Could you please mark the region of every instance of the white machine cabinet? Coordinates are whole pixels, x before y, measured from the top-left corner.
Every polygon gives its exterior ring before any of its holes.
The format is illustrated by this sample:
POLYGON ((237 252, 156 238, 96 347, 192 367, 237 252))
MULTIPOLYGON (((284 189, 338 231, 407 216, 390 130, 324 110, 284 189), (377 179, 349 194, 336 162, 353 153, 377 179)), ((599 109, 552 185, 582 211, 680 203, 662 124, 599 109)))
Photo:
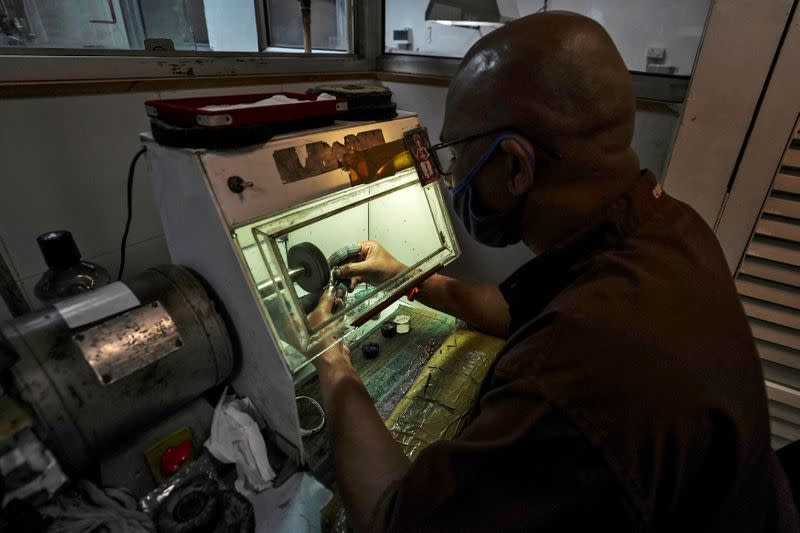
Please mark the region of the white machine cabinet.
POLYGON ((147 133, 142 136, 172 262, 191 268, 209 283, 229 318, 240 350, 239 367, 232 382, 236 392, 251 399, 289 458, 302 463, 303 451, 295 399, 294 384, 314 372, 310 362, 326 344, 318 341, 332 337, 352 342, 366 332, 368 319, 460 254, 439 186, 435 183, 422 187, 405 151, 379 168, 341 169, 338 162, 346 154, 356 154, 401 140, 404 132, 420 126, 416 114, 402 113, 398 118, 384 122, 339 122, 326 128, 277 136, 265 144, 230 150, 177 149, 157 145, 147 133), (328 322, 312 328, 305 316, 318 294, 308 290, 310 281, 318 284, 320 276, 330 279, 328 260, 366 240, 377 240, 409 269, 377 287, 363 285, 346 297, 346 303, 328 322))

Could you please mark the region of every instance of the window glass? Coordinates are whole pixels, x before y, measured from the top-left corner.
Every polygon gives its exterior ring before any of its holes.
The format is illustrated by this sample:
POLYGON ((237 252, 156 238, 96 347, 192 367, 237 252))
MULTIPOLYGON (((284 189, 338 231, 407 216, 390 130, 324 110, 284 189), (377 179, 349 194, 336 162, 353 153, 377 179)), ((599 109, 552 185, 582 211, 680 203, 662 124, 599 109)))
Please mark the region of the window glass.
MULTIPOLYGON (((311 32, 312 48, 316 50, 328 50, 345 52, 349 50, 348 27, 348 0, 311 0, 311 32)), ((301 19, 301 8, 299 0, 268 0, 269 44, 273 47, 298 48, 302 49, 304 45, 304 34, 301 19)))
MULTIPOLYGON (((226 52, 244 52, 273 51, 302 52, 304 48, 300 2, 295 0, 0 0, 0 48, 106 49, 115 50, 176 50, 226 52)), ((351 15, 350 0, 311 0, 312 49, 345 52, 350 50, 351 15)))
MULTIPOLYGON (((502 22, 534 13, 543 9, 572 11, 591 17, 603 25, 611 35, 631 71, 690 76, 712 0, 548 0, 487 0, 477 3, 483 11, 489 4, 502 22)), ((391 53, 412 54, 451 57, 461 57, 483 35, 493 30, 497 25, 455 25, 426 20, 426 11, 455 19, 472 12, 474 0, 385 0, 385 51, 391 53)))

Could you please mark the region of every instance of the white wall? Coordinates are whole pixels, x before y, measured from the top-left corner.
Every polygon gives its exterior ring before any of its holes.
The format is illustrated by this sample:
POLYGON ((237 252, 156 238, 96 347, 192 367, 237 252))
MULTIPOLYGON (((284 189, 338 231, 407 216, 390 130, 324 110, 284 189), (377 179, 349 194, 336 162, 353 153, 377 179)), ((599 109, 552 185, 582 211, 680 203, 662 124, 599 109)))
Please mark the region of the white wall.
MULTIPOLYGON (((667 48, 666 64, 678 67, 676 74, 687 75, 691 73, 695 57, 702 35, 711 0, 550 0, 547 9, 572 11, 586 15, 600 22, 609 32, 615 41, 630 70, 645 71, 646 62, 645 52, 648 47, 667 48)), ((480 38, 481 34, 477 29, 450 27, 424 21, 424 13, 429 0, 386 0, 386 25, 387 47, 391 47, 391 30, 404 27, 412 28, 415 53, 453 57, 462 57, 466 50, 480 38)), ((515 0, 521 17, 538 11, 543 5, 542 0, 515 0)))

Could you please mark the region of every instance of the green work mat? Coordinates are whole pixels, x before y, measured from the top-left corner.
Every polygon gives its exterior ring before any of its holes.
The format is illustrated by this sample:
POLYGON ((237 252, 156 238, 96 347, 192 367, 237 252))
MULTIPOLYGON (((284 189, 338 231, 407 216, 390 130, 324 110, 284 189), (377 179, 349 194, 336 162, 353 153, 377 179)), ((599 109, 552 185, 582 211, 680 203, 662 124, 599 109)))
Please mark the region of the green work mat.
MULTIPOLYGON (((380 323, 376 322, 376 328, 369 334, 350 347, 352 364, 359 373, 382 418, 386 420, 411 386, 430 358, 454 329, 456 321, 452 317, 430 310, 401 305, 398 310, 382 322, 391 322, 397 314, 402 314, 410 316, 410 332, 385 339, 380 332, 380 323), (360 346, 365 342, 376 342, 380 347, 380 353, 376 359, 365 359, 360 346)), ((334 473, 329 440, 329 430, 327 422, 322 431, 317 434, 303 439, 306 459, 309 467, 318 480, 329 487, 333 485, 334 473)), ((308 402, 300 402, 299 409, 300 426, 304 428, 314 428, 320 421, 318 411, 308 402)), ((311 397, 322 403, 318 380, 315 376, 296 388, 296 394, 311 397)))

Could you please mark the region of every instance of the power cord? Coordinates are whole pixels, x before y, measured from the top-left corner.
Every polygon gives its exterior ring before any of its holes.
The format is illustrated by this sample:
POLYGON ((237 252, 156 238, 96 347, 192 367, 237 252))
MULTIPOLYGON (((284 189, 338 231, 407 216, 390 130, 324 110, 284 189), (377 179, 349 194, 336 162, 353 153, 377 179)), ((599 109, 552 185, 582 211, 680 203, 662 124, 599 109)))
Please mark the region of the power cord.
POLYGON ((117 279, 121 280, 123 275, 126 258, 126 246, 132 219, 132 210, 133 182, 135 169, 137 161, 146 151, 146 147, 144 147, 136 153, 130 164, 127 181, 127 217, 124 230, 121 241, 120 250, 120 265, 117 279))

